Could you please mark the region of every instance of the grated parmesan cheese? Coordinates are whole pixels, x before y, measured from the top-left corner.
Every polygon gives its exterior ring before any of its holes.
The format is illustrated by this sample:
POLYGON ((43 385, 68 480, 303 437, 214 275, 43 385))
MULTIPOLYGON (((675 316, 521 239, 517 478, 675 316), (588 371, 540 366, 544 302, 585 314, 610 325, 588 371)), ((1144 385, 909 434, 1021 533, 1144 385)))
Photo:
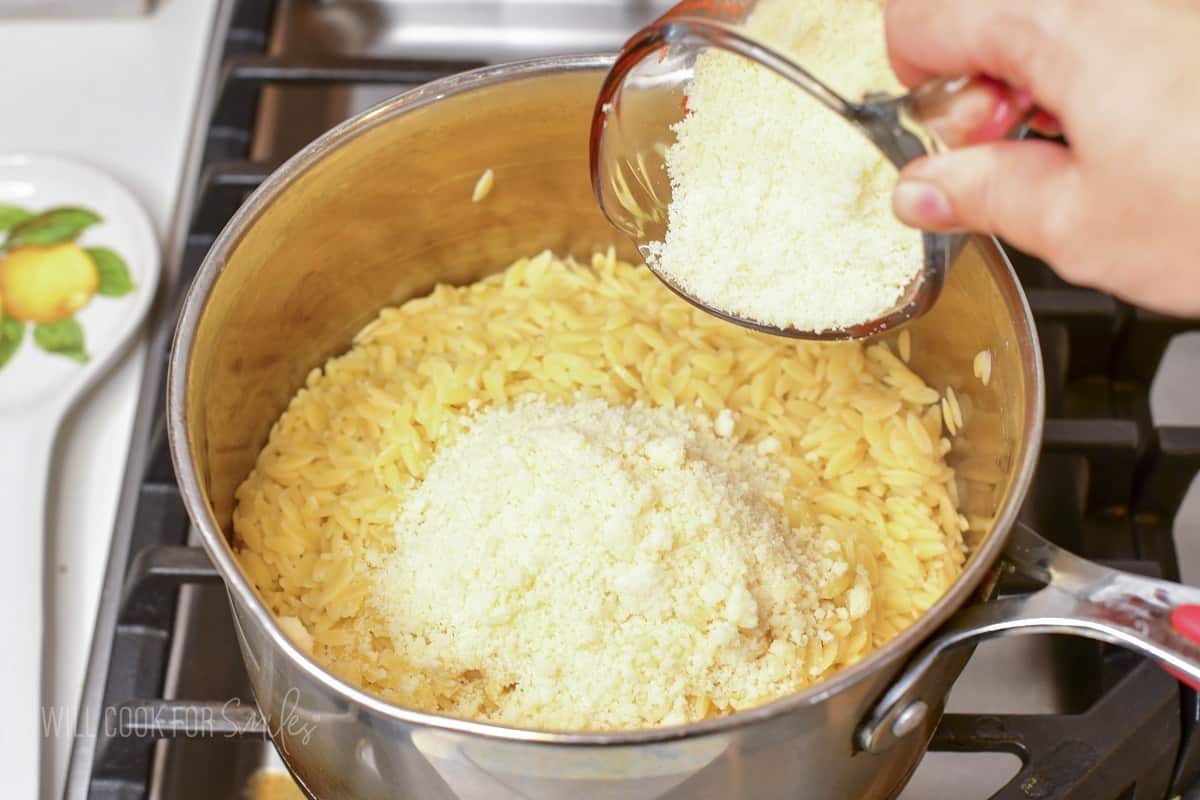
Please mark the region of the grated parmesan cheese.
POLYGON ((784 503, 788 472, 763 455, 772 447, 755 447, 714 431, 712 421, 679 409, 615 406, 597 398, 562 404, 528 398, 510 407, 494 407, 464 421, 462 431, 436 454, 425 479, 405 497, 396 525, 396 545, 378 570, 375 599, 389 625, 394 652, 412 665, 410 694, 427 694, 444 708, 491 709, 487 717, 497 722, 565 729, 634 728, 682 722, 766 702, 810 681, 799 654, 821 647, 871 608, 872 586, 865 571, 852 575, 835 539, 822 539, 808 510, 784 503))
MULTIPOLYGON (((777 327, 816 331, 841 329, 878 318, 895 306, 919 272, 923 252, 920 233, 901 225, 891 213, 890 196, 896 171, 865 137, 785 79, 734 54, 710 48, 698 57, 687 97, 688 114, 673 127, 677 137, 664 159, 673 190, 664 241, 650 244, 648 261, 686 293, 716 308, 777 327)), ((811 0, 800 9, 790 0, 763 0, 747 22, 750 32, 790 52, 797 62, 853 100, 870 91, 897 89, 884 49, 881 3, 877 0, 811 0)))

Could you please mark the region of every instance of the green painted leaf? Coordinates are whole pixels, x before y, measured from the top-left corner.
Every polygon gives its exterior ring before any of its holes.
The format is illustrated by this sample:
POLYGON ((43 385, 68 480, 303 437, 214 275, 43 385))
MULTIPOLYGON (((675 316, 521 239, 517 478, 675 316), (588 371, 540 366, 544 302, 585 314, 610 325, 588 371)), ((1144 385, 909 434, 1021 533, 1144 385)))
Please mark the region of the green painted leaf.
POLYGON ((0 314, 0 368, 8 362, 18 349, 24 335, 25 323, 0 314))
POLYGON ((123 296, 133 291, 134 285, 125 262, 118 254, 108 248, 90 248, 85 251, 90 256, 97 268, 99 276, 98 292, 102 295, 116 297, 123 296))
POLYGON ((0 203, 0 231, 5 231, 16 225, 33 217, 32 213, 19 207, 0 203))
POLYGON ((36 344, 45 351, 66 356, 81 363, 86 362, 89 357, 85 349, 83 329, 73 317, 62 321, 47 323, 39 323, 35 326, 33 337, 36 344))
POLYGON ((100 216, 87 209, 72 207, 61 207, 46 211, 17 224, 10 230, 7 244, 9 248, 27 245, 48 246, 73 241, 87 228, 101 220, 100 216))

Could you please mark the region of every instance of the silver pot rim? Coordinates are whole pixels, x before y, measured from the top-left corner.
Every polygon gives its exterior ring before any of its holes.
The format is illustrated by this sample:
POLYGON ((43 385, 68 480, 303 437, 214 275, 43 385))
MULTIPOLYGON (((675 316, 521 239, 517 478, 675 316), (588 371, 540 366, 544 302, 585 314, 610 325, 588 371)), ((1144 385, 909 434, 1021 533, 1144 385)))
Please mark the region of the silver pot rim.
POLYGON ((391 98, 332 128, 284 163, 249 196, 215 240, 185 296, 176 327, 168 367, 166 407, 167 436, 184 504, 207 552, 222 577, 232 600, 268 631, 273 643, 313 680, 344 699, 402 723, 493 739, 562 746, 615 746, 645 744, 714 735, 783 715, 798 707, 818 704, 911 652, 965 603, 999 556, 1032 479, 1041 442, 1044 416, 1044 374, 1032 314, 1011 264, 993 238, 988 245, 999 250, 1027 330, 1031 332, 1031 407, 1026 411, 1030 426, 1008 499, 983 542, 953 586, 918 621, 863 660, 803 690, 760 706, 703 722, 628 731, 586 732, 540 730, 505 726, 424 712, 395 705, 333 675, 290 642, 239 567, 229 544, 220 531, 194 468, 185 410, 187 377, 196 328, 225 263, 265 207, 335 148, 394 118, 451 96, 511 81, 570 72, 607 71, 615 59, 611 54, 543 57, 478 69, 437 80, 391 98))

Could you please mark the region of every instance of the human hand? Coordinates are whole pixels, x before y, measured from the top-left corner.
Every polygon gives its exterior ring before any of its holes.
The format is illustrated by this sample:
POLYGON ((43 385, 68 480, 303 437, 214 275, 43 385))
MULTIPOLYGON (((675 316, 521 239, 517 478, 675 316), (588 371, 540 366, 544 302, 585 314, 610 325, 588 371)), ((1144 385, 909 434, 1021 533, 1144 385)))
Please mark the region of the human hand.
POLYGON ((1187 0, 887 0, 887 39, 893 67, 901 81, 912 88, 936 77, 981 73, 1030 92, 1037 105, 1055 118, 1041 118, 1042 125, 1060 124, 1068 145, 1036 140, 977 144, 915 161, 903 169, 893 199, 894 211, 904 223, 930 230, 964 229, 997 235, 1046 261, 1067 280, 1111 292, 1132 303, 1170 314, 1200 317, 1200 47, 1200 2, 1187 0))

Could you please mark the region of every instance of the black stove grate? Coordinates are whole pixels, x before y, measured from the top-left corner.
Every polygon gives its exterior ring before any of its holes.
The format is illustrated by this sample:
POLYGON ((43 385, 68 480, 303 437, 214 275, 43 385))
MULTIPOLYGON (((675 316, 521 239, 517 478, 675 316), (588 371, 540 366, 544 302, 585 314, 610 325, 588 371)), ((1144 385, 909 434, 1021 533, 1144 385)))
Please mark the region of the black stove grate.
MULTIPOLYGON (((1148 574, 1179 578, 1171 531, 1174 516, 1200 466, 1200 428, 1154 428, 1149 415, 1148 389, 1171 336, 1200 326, 1135 310, 1108 296, 1067 286, 1045 266, 1021 254, 1012 254, 1036 317, 1046 363, 1048 416, 1040 470, 1022 514, 1036 529, 1083 556, 1148 574)), ((67 789, 70 796, 112 800, 148 797, 156 747, 181 747, 181 740, 263 738, 262 723, 248 698, 209 697, 197 702, 162 697, 180 588, 218 581, 202 550, 186 547, 188 524, 164 438, 162 381, 172 317, 155 338, 147 376, 160 383, 149 436, 132 444, 147 455, 136 493, 128 549, 114 548, 105 586, 124 586, 119 596, 105 592, 104 605, 118 604, 113 625, 100 624, 92 654, 108 655, 90 672, 77 742, 67 789)), ((1057 800, 1159 800, 1179 794, 1200 780, 1200 700, 1154 666, 1123 651, 1086 642, 1072 644, 1080 678, 1081 713, 1029 715, 947 714, 931 745, 936 751, 1012 753, 1023 761, 1019 773, 994 797, 1057 800)), ((371 83, 404 86, 436 78, 475 65, 358 58, 281 59, 265 55, 274 12, 274 0, 238 0, 225 39, 221 78, 207 130, 195 209, 173 285, 186 287, 218 232, 246 197, 278 165, 254 162, 249 157, 260 88, 271 85, 371 83)))

